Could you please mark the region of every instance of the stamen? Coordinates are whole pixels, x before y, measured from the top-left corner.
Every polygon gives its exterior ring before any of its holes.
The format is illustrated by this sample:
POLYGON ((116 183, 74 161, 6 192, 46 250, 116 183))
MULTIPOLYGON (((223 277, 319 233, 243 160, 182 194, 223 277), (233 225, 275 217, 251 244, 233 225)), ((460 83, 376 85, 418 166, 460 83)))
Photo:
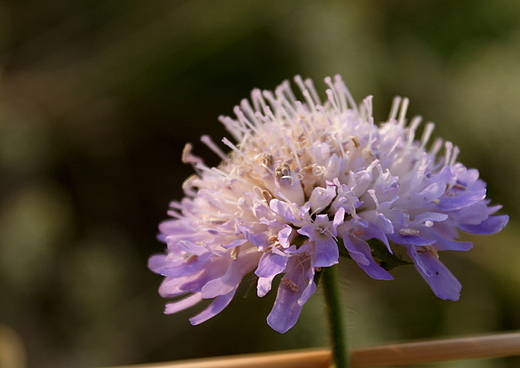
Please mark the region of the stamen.
POLYGON ((404 127, 405 123, 406 116, 407 110, 409 104, 409 100, 408 98, 404 98, 402 101, 400 108, 399 118, 398 119, 398 123, 400 127, 404 127))
POLYGON ((399 234, 403 236, 412 236, 417 235, 419 234, 419 230, 410 228, 404 228, 399 230, 399 234))
POLYGON ((417 249, 417 253, 421 254, 426 253, 427 253, 428 256, 434 257, 438 259, 439 258, 437 249, 429 245, 425 245, 427 246, 418 246, 417 249))
POLYGON ((449 164, 450 166, 454 166, 456 162, 456 160, 460 152, 460 149, 456 146, 454 146, 452 156, 449 164))
POLYGON ((263 111, 267 105, 263 97, 262 91, 259 89, 254 89, 251 94, 251 96, 253 104, 254 109, 259 112, 263 111))
MULTIPOLYGON (((340 75, 336 75, 335 78, 335 87, 337 91, 341 93, 341 100, 349 103, 357 115, 358 112, 357 105, 347 87, 343 81, 340 75)), ((342 103, 342 109, 343 107, 345 112, 348 108, 348 107, 346 103, 342 103)))
POLYGON ((402 100, 401 97, 397 96, 393 99, 392 104, 389 114, 388 121, 396 120, 397 115, 401 101, 402 100))
POLYGON ((230 255, 233 261, 236 261, 240 252, 240 246, 237 246, 231 249, 230 255))
POLYGON ((299 290, 299 286, 291 280, 285 277, 281 279, 281 283, 285 286, 290 290, 294 292, 298 292, 299 290))
POLYGON ((421 150, 424 149, 431 136, 432 133, 435 127, 435 124, 431 122, 430 122, 428 123, 427 123, 424 129, 421 139, 421 144, 420 148, 421 150))
POLYGON ((316 105, 322 105, 321 100, 316 90, 312 79, 308 78, 304 80, 304 82, 312 96, 314 100, 315 102, 316 100, 316 105))
POLYGON ((196 254, 190 253, 184 253, 183 257, 184 259, 184 263, 187 264, 194 262, 198 257, 196 254))
POLYGON ((230 158, 212 141, 211 137, 207 135, 203 135, 200 139, 202 142, 216 154, 224 161, 229 161, 230 158))
POLYGON ((409 127, 408 141, 408 145, 410 145, 412 144, 415 137, 415 132, 417 128, 420 124, 422 120, 423 119, 419 116, 417 116, 412 119, 412 120, 409 127))
POLYGON ((464 190, 467 189, 466 186, 457 183, 453 185, 453 188, 464 190))
POLYGON ((451 142, 447 141, 445 143, 445 152, 446 150, 445 156, 445 160, 444 164, 447 165, 449 165, 451 156, 453 151, 453 145, 451 142))

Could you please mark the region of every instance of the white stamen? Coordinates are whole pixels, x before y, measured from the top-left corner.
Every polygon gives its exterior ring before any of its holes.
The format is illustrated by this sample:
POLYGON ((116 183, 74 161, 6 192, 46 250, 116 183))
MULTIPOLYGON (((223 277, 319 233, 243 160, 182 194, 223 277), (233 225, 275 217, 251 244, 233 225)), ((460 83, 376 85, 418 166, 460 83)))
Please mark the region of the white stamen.
POLYGON ((391 108, 389 114, 388 121, 391 121, 396 120, 398 111, 401 103, 401 97, 397 96, 393 99, 391 108))
POLYGON ((431 136, 432 133, 435 127, 435 124, 431 122, 428 122, 425 127, 421 138, 421 144, 420 148, 421 150, 424 149, 431 136))
POLYGON ((203 135, 200 139, 202 142, 216 154, 224 161, 229 161, 229 157, 212 141, 211 137, 207 135, 203 135))
POLYGON ((403 236, 413 236, 419 234, 419 230, 410 228, 404 228, 399 230, 399 234, 403 236))
POLYGON ((400 108, 400 111, 398 120, 398 124, 400 127, 404 127, 406 120, 405 121, 406 117, 407 109, 409 104, 409 100, 408 98, 404 98, 402 101, 400 108))

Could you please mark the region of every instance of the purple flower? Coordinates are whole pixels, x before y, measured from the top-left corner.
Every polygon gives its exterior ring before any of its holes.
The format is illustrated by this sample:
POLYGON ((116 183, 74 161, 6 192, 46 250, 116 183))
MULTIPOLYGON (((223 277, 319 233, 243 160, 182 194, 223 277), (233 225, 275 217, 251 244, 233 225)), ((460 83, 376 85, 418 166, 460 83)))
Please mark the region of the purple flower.
POLYGON ((466 251, 472 247, 471 243, 457 241, 459 230, 474 234, 494 234, 508 223, 508 216, 494 214, 501 206, 488 207, 485 185, 476 169, 469 169, 457 162, 458 148, 439 139, 428 145, 434 125, 427 123, 420 139, 414 139, 421 118, 414 118, 409 124, 405 119, 408 99, 395 98, 388 121, 374 125, 371 96, 357 107, 340 77, 325 80, 329 87, 326 101, 321 101, 311 81, 295 77, 304 99, 298 101, 286 81, 273 92, 253 90, 251 102, 244 100, 234 110, 236 118, 224 117, 219 118, 238 144, 222 139, 232 151, 227 155, 205 135, 201 140, 223 159, 218 167, 208 167, 186 147, 182 160, 193 165, 196 173, 184 182, 185 199, 171 204, 170 219, 161 224, 159 239, 167 244, 166 253, 150 257, 149 268, 165 277, 159 292, 164 297, 178 299, 166 305, 166 313, 174 313, 190 307, 205 299, 214 300, 205 310, 190 320, 194 324, 199 324, 216 315, 228 305, 245 275, 252 273, 258 277, 257 293, 261 298, 270 291, 276 278, 277 297, 267 321, 272 328, 282 333, 294 326, 305 303, 316 290, 315 277, 322 269, 338 263, 341 252, 351 258, 372 278, 386 280, 394 278, 388 271, 392 266, 411 262, 439 298, 457 300, 462 286, 439 259, 439 252, 445 250, 466 251))

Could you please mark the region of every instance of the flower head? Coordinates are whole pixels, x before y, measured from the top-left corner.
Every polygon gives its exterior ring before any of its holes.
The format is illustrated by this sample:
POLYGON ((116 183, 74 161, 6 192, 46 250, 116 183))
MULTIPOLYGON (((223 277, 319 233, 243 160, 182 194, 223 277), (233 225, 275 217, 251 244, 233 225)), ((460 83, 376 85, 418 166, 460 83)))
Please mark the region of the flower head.
POLYGON ((245 275, 253 272, 257 277, 257 293, 261 298, 271 290, 275 277, 279 276, 276 300, 267 320, 271 328, 283 333, 295 325, 303 306, 316 289, 315 276, 323 267, 329 267, 339 262, 340 253, 349 256, 372 278, 384 280, 394 279, 388 270, 391 266, 411 262, 439 298, 457 300, 462 286, 439 259, 439 252, 447 250, 466 251, 472 247, 471 243, 457 241, 458 230, 474 234, 490 234, 500 231, 509 219, 506 215, 492 216, 501 206, 488 206, 485 184, 476 169, 469 169, 457 162, 458 148, 439 139, 428 145, 434 124, 427 123, 420 139, 416 141, 415 134, 421 120, 417 116, 408 123, 405 119, 408 99, 395 98, 388 120, 380 125, 373 124, 371 96, 357 107, 339 75, 333 80, 327 78, 327 100, 322 102, 310 80, 294 79, 303 94, 303 101, 296 99, 287 80, 273 92, 253 90, 250 102, 244 99, 234 110, 236 118, 220 117, 221 121, 238 143, 222 140, 232 151, 227 155, 205 135, 202 139, 223 161, 218 167, 207 167, 201 159, 192 154, 190 144, 185 149, 182 160, 193 165, 196 173, 184 182, 185 199, 171 203, 170 220, 161 223, 159 239, 167 244, 166 253, 150 257, 149 268, 165 277, 160 289, 162 297, 183 297, 166 305, 166 313, 174 313, 194 305, 204 299, 214 299, 205 310, 190 320, 192 324, 199 324, 216 315, 228 305, 245 275))

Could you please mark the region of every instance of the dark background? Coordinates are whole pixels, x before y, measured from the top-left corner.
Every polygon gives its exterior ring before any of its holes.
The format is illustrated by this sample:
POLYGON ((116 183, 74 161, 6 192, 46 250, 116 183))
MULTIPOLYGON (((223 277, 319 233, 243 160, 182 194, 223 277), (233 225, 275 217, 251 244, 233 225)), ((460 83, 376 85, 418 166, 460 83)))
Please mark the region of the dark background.
MULTIPOLYGON (((502 203, 513 220, 502 234, 474 239, 476 248, 467 253, 441 253, 442 258, 464 285, 460 302, 439 301, 411 266, 395 270, 395 282, 373 281, 348 261, 341 263, 351 346, 365 346, 393 341, 497 332, 520 328, 520 249, 517 245, 520 188, 518 144, 520 129, 520 2, 512 0, 451 1, 445 0, 290 1, 167 0, 1 0, 0 11, 0 324, 17 333, 25 348, 26 366, 47 368, 92 367, 153 362, 219 355, 326 346, 327 334, 319 291, 307 304, 296 328, 281 336, 264 323, 274 298, 237 297, 224 312, 200 326, 192 327, 187 319, 203 306, 170 317, 162 314, 165 301, 156 292, 162 278, 150 272, 146 266, 149 255, 162 251, 163 245, 155 240, 157 224, 165 218, 169 200, 182 198, 181 183, 193 170, 179 160, 185 141, 194 142, 195 153, 214 166, 219 161, 198 139, 208 133, 217 141, 226 134, 216 117, 233 113, 231 109, 255 87, 270 89, 297 74, 313 78, 322 96, 325 89, 322 78, 340 73, 357 101, 374 94, 376 122, 386 120, 393 95, 410 97, 409 117, 418 114, 438 124, 433 136, 442 136, 462 148, 459 159, 469 167, 477 167, 487 182, 493 203, 502 203)), ((436 364, 440 367, 515 367, 520 363, 513 359, 436 364)))

